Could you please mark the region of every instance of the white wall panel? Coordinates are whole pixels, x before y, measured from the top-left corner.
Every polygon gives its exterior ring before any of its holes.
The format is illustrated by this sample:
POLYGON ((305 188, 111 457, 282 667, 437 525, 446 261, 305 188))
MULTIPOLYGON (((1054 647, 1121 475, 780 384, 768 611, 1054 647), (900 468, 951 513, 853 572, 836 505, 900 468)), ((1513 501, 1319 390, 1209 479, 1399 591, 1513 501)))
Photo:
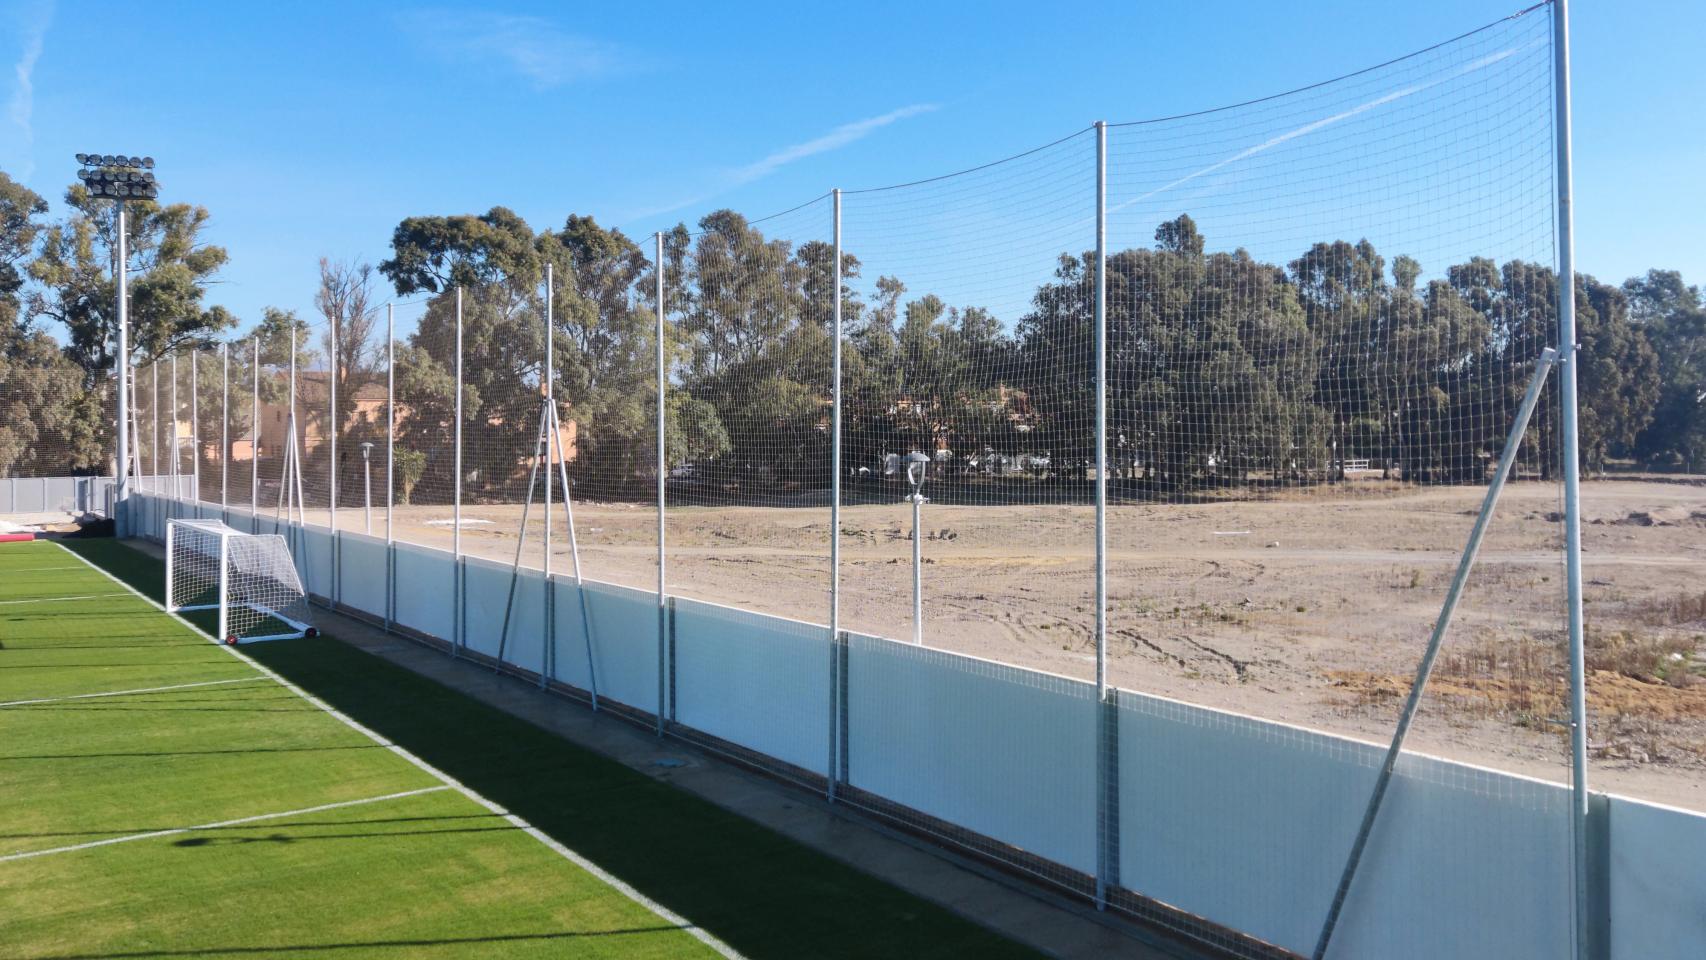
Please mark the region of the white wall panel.
POLYGON ((418 632, 447 641, 453 638, 454 568, 451 553, 415 545, 395 543, 395 622, 418 632))
POLYGON ((340 579, 338 597, 341 603, 376 618, 384 619, 386 611, 387 548, 383 540, 345 532, 339 534, 339 547, 341 554, 338 566, 340 579))
POLYGON ((854 786, 1084 872, 1094 872, 1096 823, 1094 784, 1096 693, 1090 684, 888 640, 852 635, 848 667, 849 782, 854 786))
POLYGON ((1609 798, 1610 876, 1610 939, 1612 960, 1695 960, 1706 955, 1706 815, 1614 796, 1609 798))
POLYGON ((675 677, 677 720, 693 728, 806 769, 824 773, 828 764, 830 704, 830 647, 827 627, 680 598, 675 601, 675 677))

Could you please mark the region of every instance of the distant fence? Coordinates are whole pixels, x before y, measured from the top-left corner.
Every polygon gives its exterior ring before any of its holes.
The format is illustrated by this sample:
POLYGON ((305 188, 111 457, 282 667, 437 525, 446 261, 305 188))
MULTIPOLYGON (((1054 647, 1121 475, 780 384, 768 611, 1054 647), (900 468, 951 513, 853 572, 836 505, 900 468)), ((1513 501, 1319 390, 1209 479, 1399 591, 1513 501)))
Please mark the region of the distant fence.
MULTIPOLYGON (((78 477, 68 476, 0 478, 0 515, 22 515, 44 513, 62 513, 112 518, 116 492, 114 478, 100 476, 78 477)), ((191 477, 142 476, 131 480, 138 488, 165 493, 172 490, 175 484, 180 496, 193 496, 191 477)))
MULTIPOLYGON (((286 534, 315 600, 461 657, 488 663, 584 702, 596 692, 600 706, 727 755, 815 789, 834 781, 841 801, 1075 892, 1089 894, 1097 868, 1096 748, 1083 734, 1100 709, 1094 684, 872 636, 848 635, 836 669, 828 627, 645 591, 464 557, 437 549, 144 493, 130 501, 136 533, 159 542, 169 517, 219 518, 241 529, 286 534), (512 575, 515 589, 503 659, 497 659, 512 575), (845 738, 832 769, 827 744, 834 728, 845 738), (660 607, 668 621, 666 644, 657 642, 660 607)), ((1106 894, 1112 907, 1173 926, 1240 956, 1309 952, 1384 751, 1380 745, 1119 689, 1113 697, 1120 802, 1113 812, 1118 886, 1106 894)), ((1408 752, 1398 766, 1387 810, 1371 836, 1369 864, 1346 904, 1333 954, 1348 957, 1556 958, 1572 943, 1569 787, 1408 752)), ((1695 957, 1706 938, 1706 816, 1616 796, 1595 793, 1589 815, 1603 956, 1624 960, 1695 957)))

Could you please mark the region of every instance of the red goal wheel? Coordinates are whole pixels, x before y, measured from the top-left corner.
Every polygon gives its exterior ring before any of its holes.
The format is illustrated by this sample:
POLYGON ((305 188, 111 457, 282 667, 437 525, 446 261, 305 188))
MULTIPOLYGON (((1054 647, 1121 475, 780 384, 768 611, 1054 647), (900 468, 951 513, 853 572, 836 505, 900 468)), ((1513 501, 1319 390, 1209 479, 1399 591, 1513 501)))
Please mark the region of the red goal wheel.
POLYGON ((308 627, 304 632, 303 636, 306 638, 314 638, 319 636, 319 631, 313 627, 308 627))
POLYGON ((226 645, 234 646, 238 644, 238 637, 235 635, 231 635, 226 637, 224 641, 226 645))

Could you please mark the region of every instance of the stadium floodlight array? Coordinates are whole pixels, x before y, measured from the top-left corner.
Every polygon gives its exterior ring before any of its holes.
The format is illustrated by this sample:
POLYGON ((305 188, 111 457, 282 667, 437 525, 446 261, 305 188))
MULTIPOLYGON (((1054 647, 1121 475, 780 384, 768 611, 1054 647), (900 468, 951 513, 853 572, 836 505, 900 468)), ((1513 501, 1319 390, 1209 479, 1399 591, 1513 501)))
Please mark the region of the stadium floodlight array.
POLYGON ((175 519, 168 522, 166 536, 167 563, 166 590, 169 611, 218 610, 218 637, 227 644, 317 636, 317 631, 309 621, 308 599, 283 536, 246 534, 215 520, 175 519))
POLYGON ((158 197, 158 186, 153 169, 155 160, 151 157, 135 157, 119 155, 77 154, 75 159, 85 167, 79 171, 78 176, 92 196, 116 199, 154 199, 158 197))

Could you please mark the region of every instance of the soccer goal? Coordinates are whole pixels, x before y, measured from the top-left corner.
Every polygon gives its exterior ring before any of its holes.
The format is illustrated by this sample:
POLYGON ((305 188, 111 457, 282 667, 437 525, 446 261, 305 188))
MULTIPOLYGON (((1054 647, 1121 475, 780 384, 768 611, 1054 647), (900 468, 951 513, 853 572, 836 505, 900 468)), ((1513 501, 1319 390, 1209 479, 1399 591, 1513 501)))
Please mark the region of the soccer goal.
POLYGON ((167 565, 166 590, 169 611, 218 610, 218 637, 226 644, 315 636, 317 632, 310 622, 307 596, 284 538, 277 535, 257 535, 240 532, 216 520, 169 520, 166 532, 167 565))

